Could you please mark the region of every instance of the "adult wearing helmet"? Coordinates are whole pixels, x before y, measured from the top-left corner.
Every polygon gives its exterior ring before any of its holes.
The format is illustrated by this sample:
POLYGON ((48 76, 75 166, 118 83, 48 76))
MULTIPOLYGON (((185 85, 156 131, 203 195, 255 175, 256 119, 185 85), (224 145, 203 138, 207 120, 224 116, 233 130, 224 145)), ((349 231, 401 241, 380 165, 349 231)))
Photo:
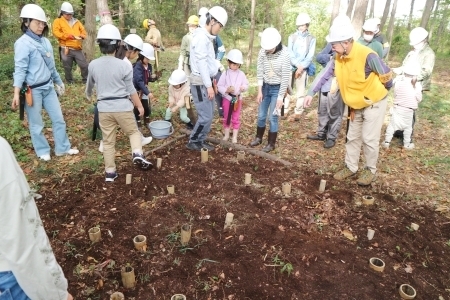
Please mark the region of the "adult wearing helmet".
POLYGON ((154 20, 148 19, 147 22, 147 26, 143 25, 148 29, 148 32, 144 40, 146 42, 150 44, 154 47, 155 51, 155 61, 156 61, 155 65, 156 73, 159 69, 159 52, 161 51, 165 51, 162 41, 161 33, 160 33, 159 29, 156 28, 156 23, 154 20))
MULTIPOLYGON (((353 176, 357 173, 362 144, 365 158, 366 166, 360 174, 357 180, 358 185, 370 185, 376 178, 376 168, 379 152, 379 141, 383 122, 386 111, 388 90, 392 85, 392 73, 379 56, 369 48, 353 42, 354 30, 350 23, 332 25, 326 38, 336 53, 333 65, 328 65, 320 75, 321 80, 326 80, 335 74, 343 100, 350 107, 350 123, 348 128, 346 148, 345 167, 334 175, 334 179, 341 180, 353 176)), ((309 107, 313 96, 309 94, 305 99, 305 107, 309 107)))
MULTIPOLYGON (((296 94, 296 104, 293 117, 295 121, 299 121, 304 109, 303 105, 306 89, 307 77, 308 79, 307 70, 312 63, 314 55, 316 43, 316 38, 311 35, 308 29, 311 20, 308 14, 304 13, 301 13, 297 16, 296 21, 297 31, 289 36, 288 42, 288 46, 293 73, 292 76, 292 81, 295 82, 296 94)), ((288 110, 289 106, 289 97, 286 97, 285 109, 288 110)))
POLYGON ((19 100, 21 91, 31 89, 32 100, 24 104, 24 108, 27 114, 31 138, 34 149, 39 158, 46 161, 50 160, 50 147, 46 138, 43 132, 44 124, 41 113, 43 107, 46 110, 52 123, 55 148, 55 154, 58 156, 69 154, 78 154, 79 150, 71 149, 71 145, 66 132, 66 126, 57 95, 64 95, 65 87, 60 76, 56 69, 55 64, 52 45, 46 37, 48 30, 47 19, 45 13, 42 8, 34 4, 27 4, 22 9, 20 16, 22 22, 21 27, 23 34, 15 43, 14 47, 15 53, 14 59, 15 63, 14 80, 14 95, 11 108, 16 109, 20 102, 19 100), (54 85, 56 85, 56 92, 54 85))
POLYGON ((0 201, 1 205, 0 214, 0 287, 1 299, 40 299, 71 300, 74 298, 67 292, 68 284, 60 266, 57 262, 38 211, 35 200, 40 197, 31 190, 26 178, 17 161, 13 150, 6 140, 0 137, 0 201))
POLYGON ((95 86, 97 94, 97 106, 99 113, 99 121, 102 132, 104 149, 103 153, 105 166, 105 182, 113 182, 118 176, 115 161, 115 147, 117 127, 120 126, 121 130, 129 137, 132 151, 132 160, 134 164, 145 170, 151 168, 152 164, 143 156, 141 134, 136 125, 133 109, 136 106, 141 117, 144 115, 144 109, 133 85, 133 71, 128 63, 115 57, 115 53, 120 46, 121 36, 118 28, 111 24, 106 24, 99 28, 97 35, 97 40, 101 53, 104 55, 92 61, 89 65, 89 73, 86 85, 86 97, 90 100, 95 86))
POLYGON ((72 73, 72 67, 74 60, 80 68, 83 83, 85 83, 88 75, 88 63, 82 51, 82 41, 86 38, 87 34, 85 29, 81 22, 73 16, 74 12, 73 6, 68 2, 63 2, 61 6, 59 18, 55 19, 53 23, 53 29, 52 27, 53 35, 58 39, 59 45, 60 57, 62 61, 65 74, 65 78, 68 83, 73 83, 74 81, 72 73))
POLYGON ((264 30, 261 36, 261 48, 258 55, 257 66, 257 72, 258 94, 256 99, 259 105, 258 110, 256 138, 250 144, 251 147, 255 147, 261 144, 265 130, 267 119, 269 119, 269 124, 268 143, 261 151, 268 152, 274 150, 277 138, 279 117, 281 113, 281 108, 283 105, 283 99, 290 83, 291 70, 289 50, 281 44, 281 36, 277 29, 270 27, 264 30))
POLYGON ((190 69, 189 54, 190 48, 190 44, 192 39, 192 35, 195 29, 197 29, 199 25, 199 18, 195 15, 193 15, 188 18, 186 24, 188 27, 188 32, 187 34, 183 36, 180 51, 180 55, 178 61, 178 69, 184 71, 186 76, 189 77, 191 72, 190 69))
POLYGON ((375 33, 378 27, 374 19, 367 19, 362 26, 363 34, 358 40, 359 43, 363 45, 368 47, 378 54, 380 58, 383 58, 383 47, 381 43, 375 39, 374 38, 375 33))
POLYGON ((385 58, 387 55, 390 49, 390 45, 388 40, 387 39, 384 34, 382 34, 380 30, 381 20, 378 18, 374 18, 372 19, 376 26, 377 26, 375 31, 374 38, 376 40, 382 44, 383 48, 383 54, 382 58, 385 58))
POLYGON ((196 109, 198 114, 198 119, 191 133, 187 147, 190 150, 200 151, 203 147, 211 151, 215 149, 213 146, 206 143, 205 140, 210 131, 214 113, 214 101, 216 94, 215 87, 213 87, 214 79, 218 71, 213 45, 211 41, 222 29, 226 25, 228 18, 227 12, 221 6, 215 6, 210 9, 206 16, 206 24, 194 31, 190 48, 190 58, 191 74, 190 79, 191 91, 196 109))
POLYGON ((190 96, 190 88, 188 83, 187 85, 188 80, 185 71, 177 69, 173 71, 168 81, 169 85, 168 92, 168 105, 165 116, 165 120, 171 122, 172 114, 179 111, 181 121, 186 124, 187 129, 192 130, 194 126, 188 116, 188 112, 186 106, 185 98, 190 96))

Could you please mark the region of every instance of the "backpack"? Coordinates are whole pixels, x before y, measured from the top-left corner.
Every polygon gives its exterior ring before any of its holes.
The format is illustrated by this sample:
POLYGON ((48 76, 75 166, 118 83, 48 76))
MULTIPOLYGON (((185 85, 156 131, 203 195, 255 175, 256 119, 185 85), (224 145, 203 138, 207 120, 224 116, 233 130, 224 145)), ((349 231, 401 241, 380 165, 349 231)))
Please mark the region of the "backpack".
MULTIPOLYGON (((306 71, 309 77, 310 76, 314 76, 316 73, 316 67, 314 63, 314 62, 311 61, 310 65, 307 67, 306 71)), ((310 34, 306 37, 307 49, 306 53, 309 53, 310 43, 314 37, 310 34)), ((292 34, 293 42, 292 44, 294 45, 298 37, 298 35, 296 34, 292 34)), ((294 71, 296 71, 296 66, 294 71)))

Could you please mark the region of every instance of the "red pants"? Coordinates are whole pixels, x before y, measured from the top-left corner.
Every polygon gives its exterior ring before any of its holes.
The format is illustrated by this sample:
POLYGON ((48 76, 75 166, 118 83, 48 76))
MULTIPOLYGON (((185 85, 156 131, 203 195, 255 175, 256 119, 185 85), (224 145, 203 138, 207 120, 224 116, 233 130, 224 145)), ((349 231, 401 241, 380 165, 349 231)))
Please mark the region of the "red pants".
MULTIPOLYGON (((224 115, 223 120, 223 127, 226 128, 239 129, 240 127, 240 117, 242 105, 242 100, 238 100, 237 103, 237 109, 233 111, 231 116, 230 123, 231 124, 227 125, 227 121, 230 109, 231 101, 223 97, 222 106, 224 115)), ((233 110, 234 108, 232 105, 231 109, 233 110)))

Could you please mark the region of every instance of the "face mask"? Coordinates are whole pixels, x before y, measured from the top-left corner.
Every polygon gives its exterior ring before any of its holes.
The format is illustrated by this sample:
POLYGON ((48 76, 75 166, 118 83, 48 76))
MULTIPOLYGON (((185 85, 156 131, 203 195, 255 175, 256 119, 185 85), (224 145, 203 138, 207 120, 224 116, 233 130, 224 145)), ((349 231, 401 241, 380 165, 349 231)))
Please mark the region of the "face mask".
POLYGON ((364 41, 365 40, 369 42, 372 41, 374 36, 373 35, 363 34, 364 41))
POLYGON ((413 46, 415 50, 421 50, 424 46, 425 42, 423 41, 413 46))

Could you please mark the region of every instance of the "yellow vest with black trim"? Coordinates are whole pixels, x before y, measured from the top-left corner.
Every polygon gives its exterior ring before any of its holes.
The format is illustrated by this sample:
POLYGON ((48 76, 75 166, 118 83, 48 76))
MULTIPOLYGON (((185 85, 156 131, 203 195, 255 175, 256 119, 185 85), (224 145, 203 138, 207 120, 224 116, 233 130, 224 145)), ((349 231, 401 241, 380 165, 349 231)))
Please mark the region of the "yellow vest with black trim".
POLYGON ((335 62, 335 73, 343 100, 350 108, 357 109, 361 109, 369 106, 383 99, 387 95, 388 91, 382 83, 378 75, 372 71, 366 79, 365 76, 365 67, 367 56, 371 53, 377 54, 369 48, 358 43, 353 43, 353 46, 350 52, 347 56, 343 57, 336 55, 335 62))

